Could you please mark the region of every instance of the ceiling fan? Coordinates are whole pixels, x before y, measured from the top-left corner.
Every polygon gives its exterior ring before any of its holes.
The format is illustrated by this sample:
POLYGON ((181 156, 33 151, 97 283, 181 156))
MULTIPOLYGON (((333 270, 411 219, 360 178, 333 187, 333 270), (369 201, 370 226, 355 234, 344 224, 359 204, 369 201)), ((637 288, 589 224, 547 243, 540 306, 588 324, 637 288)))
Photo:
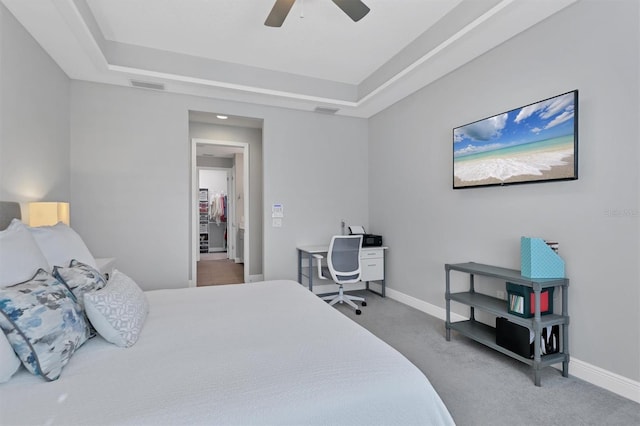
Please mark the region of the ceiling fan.
MULTIPOLYGON (((289 12, 296 0, 276 0, 274 5, 265 22, 264 25, 272 27, 281 27, 289 12)), ((361 0, 332 0, 337 6, 355 22, 356 22, 363 18, 370 10, 361 0)))

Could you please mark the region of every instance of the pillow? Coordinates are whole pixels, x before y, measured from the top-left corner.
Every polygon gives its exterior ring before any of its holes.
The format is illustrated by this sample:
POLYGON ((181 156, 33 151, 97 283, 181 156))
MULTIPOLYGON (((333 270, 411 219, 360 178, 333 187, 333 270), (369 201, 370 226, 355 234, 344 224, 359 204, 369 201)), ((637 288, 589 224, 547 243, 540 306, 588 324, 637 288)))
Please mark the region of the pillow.
POLYGON ((61 266, 68 265, 73 258, 96 269, 98 268, 95 260, 80 236, 71 228, 61 222, 53 226, 31 227, 29 228, 37 243, 48 262, 50 266, 49 270, 52 270, 54 266, 61 266))
POLYGON ((6 383, 18 369, 20 365, 20 359, 17 357, 15 352, 2 331, 0 331, 0 383, 6 383))
POLYGON ((27 370, 36 375, 40 375, 48 381, 56 380, 60 375, 62 369, 68 362, 73 354, 89 337, 89 329, 79 306, 75 301, 69 289, 46 271, 40 269, 31 280, 13 286, 0 289, 0 326, 6 335, 9 342, 27 370))
POLYGON ((40 249, 36 241, 26 226, 19 219, 13 219, 10 224, 4 231, 0 231, 0 288, 26 281, 32 277, 40 269, 50 270, 47 260, 40 249))
POLYGON ((53 270, 53 275, 70 289, 78 304, 84 309, 84 294, 101 289, 106 285, 106 279, 95 269, 88 265, 74 259, 70 262, 69 267, 64 267, 56 266, 53 270))
POLYGON ((148 302, 145 294, 133 280, 118 270, 114 270, 106 286, 100 290, 84 294, 85 311, 91 323, 98 333, 106 340, 120 347, 130 347, 137 341, 148 312, 148 302))

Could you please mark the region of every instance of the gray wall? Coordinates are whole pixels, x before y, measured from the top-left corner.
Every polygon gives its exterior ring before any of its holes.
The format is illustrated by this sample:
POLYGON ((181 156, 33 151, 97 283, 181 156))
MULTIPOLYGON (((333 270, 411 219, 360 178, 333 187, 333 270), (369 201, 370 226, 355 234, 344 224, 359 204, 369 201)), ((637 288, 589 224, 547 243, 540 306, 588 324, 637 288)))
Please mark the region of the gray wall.
POLYGON ((266 279, 296 278, 296 243, 316 244, 328 241, 331 235, 340 231, 339 218, 351 219, 356 223, 364 223, 368 216, 367 177, 367 120, 328 116, 319 114, 150 91, 74 81, 71 86, 71 202, 75 213, 74 224, 96 256, 117 257, 117 267, 130 275, 146 289, 188 286, 189 275, 190 227, 190 137, 188 111, 223 111, 230 114, 264 119, 263 142, 263 185, 265 229, 263 245, 264 261, 263 274, 266 279), (275 202, 285 203, 284 227, 270 228, 270 206, 275 202))
POLYGON ((163 93, 73 81, 71 88, 71 205, 75 212, 74 228, 81 234, 96 257, 117 257, 117 268, 129 275, 145 289, 187 286, 189 271, 190 148, 188 138, 188 114, 170 95, 163 93))
POLYGON ((266 115, 264 123, 264 211, 265 225, 264 272, 267 279, 276 277, 297 279, 296 256, 296 245, 328 244, 331 236, 340 233, 340 220, 344 219, 347 224, 361 224, 367 227, 369 201, 367 189, 368 176, 367 120, 282 109, 282 113, 266 115), (283 203, 284 215, 282 228, 271 227, 271 208, 274 203, 283 203))
MULTIPOLYGON (((571 356, 634 380, 640 379, 639 174, 639 83, 639 14, 637 1, 594 2, 586 0, 570 7, 370 119, 369 200, 385 199, 385 203, 370 202, 370 219, 373 229, 383 234, 389 246, 388 283, 389 287, 444 308, 444 263, 473 261, 520 269, 519 238, 524 235, 559 240, 561 256, 565 259, 567 276, 571 279, 569 311, 571 316, 571 356), (579 89, 579 155, 580 177, 577 181, 459 190, 452 190, 452 128, 574 89, 579 89)), ((503 283, 486 282, 486 291, 496 291, 503 283)), ((462 287, 465 276, 461 275, 455 285, 462 287)), ((458 306, 458 312, 467 314, 467 310, 458 306)))
MULTIPOLYGON (((0 172, 0 199, 18 201, 24 203, 31 201, 70 201, 69 103, 69 80, 56 64, 16 20, 4 5, 0 4, 0 172)), ((25 219, 28 213, 23 205, 25 219)), ((72 206, 71 214, 73 221, 74 211, 72 206)))
MULTIPOLYGON (((249 144, 249 158, 250 180, 249 184, 250 198, 250 224, 251 228, 250 249, 250 275, 261 275, 263 271, 263 201, 263 187, 262 164, 263 160, 262 147, 262 129, 227 126, 196 122, 189 122, 189 138, 199 138, 220 141, 244 142, 249 144)), ((197 161, 199 166, 213 163, 211 158, 205 157, 197 161)))

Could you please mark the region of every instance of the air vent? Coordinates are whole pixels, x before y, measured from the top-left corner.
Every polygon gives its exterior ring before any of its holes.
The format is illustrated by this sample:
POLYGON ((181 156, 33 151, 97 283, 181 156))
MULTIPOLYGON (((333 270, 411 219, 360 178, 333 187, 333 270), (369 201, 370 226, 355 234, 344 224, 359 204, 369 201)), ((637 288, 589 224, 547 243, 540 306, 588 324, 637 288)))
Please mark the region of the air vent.
POLYGON ((316 107, 314 111, 318 113, 327 114, 334 114, 340 110, 338 108, 324 107, 316 107))
POLYGON ((146 82, 142 81, 130 80, 132 86, 135 87, 154 90, 165 90, 164 84, 158 83, 146 82))

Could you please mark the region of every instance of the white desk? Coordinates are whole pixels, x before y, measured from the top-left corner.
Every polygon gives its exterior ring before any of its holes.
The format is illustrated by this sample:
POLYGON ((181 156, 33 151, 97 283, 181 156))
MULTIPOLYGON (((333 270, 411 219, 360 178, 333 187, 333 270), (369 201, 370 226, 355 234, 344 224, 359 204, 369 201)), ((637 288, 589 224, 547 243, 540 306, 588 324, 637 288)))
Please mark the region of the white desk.
MULTIPOLYGON (((366 289, 382 296, 385 297, 385 253, 388 247, 384 246, 376 247, 362 247, 360 254, 361 266, 361 281, 366 282, 366 289), (378 281, 382 284, 380 293, 374 291, 369 288, 369 281, 378 281)), ((313 291, 313 277, 314 273, 313 262, 313 254, 326 254, 328 251, 328 245, 316 245, 312 246, 297 246, 298 256, 298 282, 303 285, 303 277, 307 277, 309 290, 313 291), (303 257, 308 259, 309 275, 303 274, 303 257)))

